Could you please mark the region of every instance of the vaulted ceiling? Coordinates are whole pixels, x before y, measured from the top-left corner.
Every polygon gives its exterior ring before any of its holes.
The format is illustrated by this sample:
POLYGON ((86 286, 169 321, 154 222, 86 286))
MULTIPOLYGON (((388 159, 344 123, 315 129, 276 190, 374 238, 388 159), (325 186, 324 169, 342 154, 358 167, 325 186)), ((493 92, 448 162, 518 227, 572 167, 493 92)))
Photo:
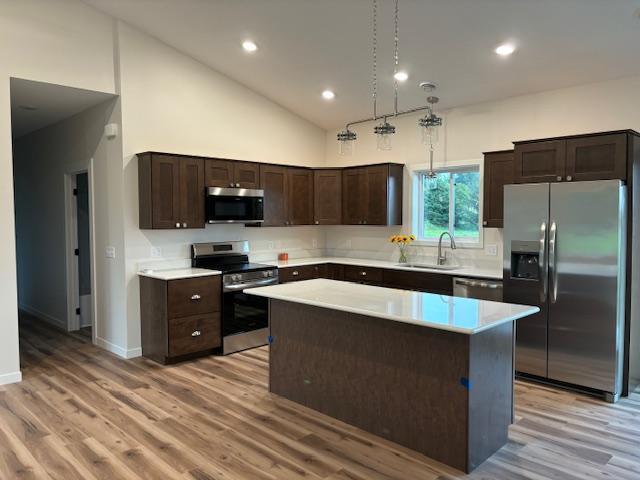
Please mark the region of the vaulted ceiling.
MULTIPOLYGON (((458 106, 626 76, 640 74, 640 0, 400 0, 400 66, 411 75, 400 87, 399 109, 425 104, 424 96, 417 83, 427 80, 437 83, 442 108, 458 106), (517 51, 508 58, 499 57, 493 51, 498 45, 508 41, 516 45, 517 51)), ((119 18, 238 81, 318 125, 328 129, 341 127, 345 122, 371 115, 371 0, 84 0, 105 12, 119 18), (248 54, 241 49, 242 41, 251 38, 260 48, 253 54, 248 54), (326 87, 336 92, 336 99, 324 101, 320 94, 326 87)), ((380 111, 392 110, 393 0, 379 0, 379 44, 380 111)))

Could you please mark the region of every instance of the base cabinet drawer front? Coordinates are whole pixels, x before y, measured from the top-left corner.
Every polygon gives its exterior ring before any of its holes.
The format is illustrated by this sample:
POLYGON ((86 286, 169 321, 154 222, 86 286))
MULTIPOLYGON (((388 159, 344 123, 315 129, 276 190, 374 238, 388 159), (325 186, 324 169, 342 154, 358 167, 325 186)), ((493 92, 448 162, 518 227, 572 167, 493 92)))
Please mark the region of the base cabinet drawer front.
POLYGON ((168 303, 168 318, 177 318, 198 315, 220 311, 221 299, 221 280, 220 276, 212 276, 208 277, 203 277, 168 281, 167 299, 168 303))
POLYGON ((172 357, 196 353, 214 349, 221 346, 221 321, 219 312, 214 312, 207 315, 170 319, 168 331, 169 355, 172 357))
POLYGON ((305 266, 293 267, 287 267, 279 269, 279 282, 284 283, 319 278, 319 270, 318 265, 303 265, 305 266))
POLYGON ((448 274, 444 274, 425 272, 413 272, 389 269, 384 271, 384 286, 386 287, 448 295, 453 295, 452 277, 448 274))
POLYGON ((354 266, 352 265, 344 265, 344 280, 347 281, 374 284, 383 284, 383 270, 379 268, 354 266))

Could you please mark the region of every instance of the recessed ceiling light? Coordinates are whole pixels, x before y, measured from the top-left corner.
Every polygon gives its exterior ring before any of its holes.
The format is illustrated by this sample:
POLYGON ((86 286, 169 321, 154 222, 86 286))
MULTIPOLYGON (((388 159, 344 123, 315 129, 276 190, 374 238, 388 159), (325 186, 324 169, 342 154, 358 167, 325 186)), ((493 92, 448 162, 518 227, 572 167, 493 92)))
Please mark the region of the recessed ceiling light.
POLYGON ((512 54, 515 50, 515 46, 511 44, 504 44, 499 46, 495 49, 495 53, 496 53, 501 56, 508 56, 512 54))
POLYGON ((403 71, 397 71, 399 72, 395 73, 394 77, 397 81, 402 82, 406 81, 409 77, 407 72, 403 71))
POLYGON ((253 41, 247 40, 242 43, 242 45, 243 49, 248 52, 255 52, 258 48, 256 44, 253 41))
POLYGON ((322 93, 322 97, 326 100, 331 100, 335 98, 335 94, 333 91, 329 90, 324 90, 322 93))

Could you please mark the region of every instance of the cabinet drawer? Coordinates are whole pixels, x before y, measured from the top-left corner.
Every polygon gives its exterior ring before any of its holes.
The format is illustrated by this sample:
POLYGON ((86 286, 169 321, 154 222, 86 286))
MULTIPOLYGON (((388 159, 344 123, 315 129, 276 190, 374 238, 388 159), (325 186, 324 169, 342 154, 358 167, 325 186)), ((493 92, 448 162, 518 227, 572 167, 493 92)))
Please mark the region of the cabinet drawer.
POLYGON ((221 296, 221 281, 220 276, 211 276, 207 277, 202 277, 169 281, 167 294, 168 312, 168 318, 177 318, 216 312, 220 312, 221 296))
POLYGON ((317 278, 319 277, 319 265, 304 265, 306 266, 293 267, 279 268, 279 279, 280 283, 285 283, 289 282, 305 280, 317 278))
POLYGON ((169 356, 177 356, 201 352, 217 348, 221 346, 221 323, 219 311, 202 316, 194 316, 169 320, 168 338, 169 342, 169 356))
POLYGON ((350 265, 344 265, 344 278, 346 281, 367 283, 382 283, 383 279, 383 270, 378 268, 354 266, 350 265))
POLYGON ((453 291, 451 275, 426 272, 413 272, 409 271, 388 269, 384 271, 384 287, 395 288, 441 294, 452 295, 453 291))

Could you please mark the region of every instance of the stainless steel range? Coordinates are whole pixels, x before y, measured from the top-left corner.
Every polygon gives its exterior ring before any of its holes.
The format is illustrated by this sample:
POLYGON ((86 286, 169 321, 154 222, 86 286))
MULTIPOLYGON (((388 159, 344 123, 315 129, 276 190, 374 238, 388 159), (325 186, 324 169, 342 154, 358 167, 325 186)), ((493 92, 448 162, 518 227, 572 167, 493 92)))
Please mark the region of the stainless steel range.
POLYGON ((268 302, 266 298, 251 296, 243 292, 248 289, 278 283, 278 269, 274 266, 250 263, 248 257, 249 249, 247 241, 201 243, 192 245, 192 265, 197 268, 202 268, 222 271, 222 321, 223 355, 268 344, 268 302))

